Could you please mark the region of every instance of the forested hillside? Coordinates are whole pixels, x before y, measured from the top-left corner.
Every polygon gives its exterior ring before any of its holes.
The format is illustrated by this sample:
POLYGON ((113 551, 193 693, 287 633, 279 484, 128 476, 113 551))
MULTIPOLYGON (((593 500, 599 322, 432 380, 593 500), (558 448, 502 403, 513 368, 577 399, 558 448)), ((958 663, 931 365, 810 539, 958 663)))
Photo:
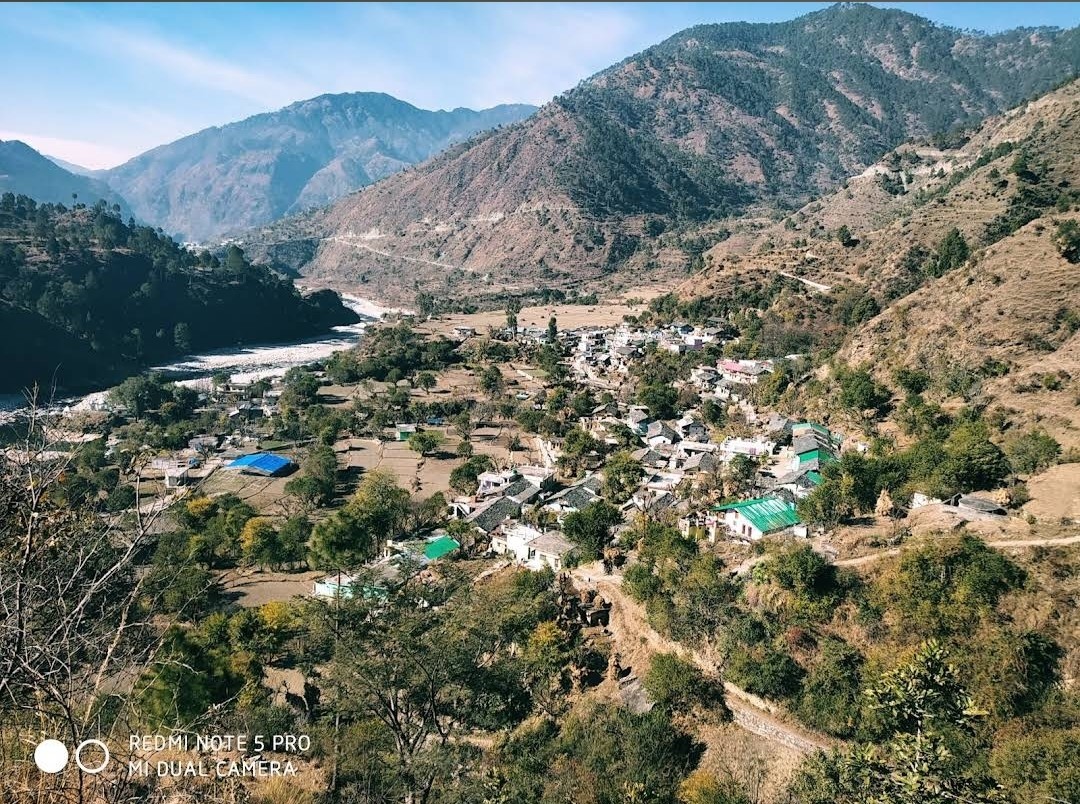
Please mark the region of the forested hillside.
POLYGON ((238 248, 229 249, 224 259, 187 250, 150 227, 126 224, 102 202, 92 207, 39 204, 29 197, 5 193, 0 200, 0 329, 7 345, 0 360, 0 387, 11 392, 34 382, 68 388, 104 383, 134 369, 195 350, 308 336, 357 320, 335 294, 325 291, 303 299, 290 281, 249 263, 238 248))
POLYGON ((620 285, 625 267, 653 274, 684 269, 695 257, 695 237, 722 238, 725 219, 758 206, 795 208, 860 171, 907 138, 944 133, 1004 109, 1075 74, 1080 61, 1077 30, 1038 29, 985 36, 939 27, 913 14, 861 5, 839 5, 786 23, 705 25, 691 28, 604 71, 563 94, 523 123, 486 135, 343 200, 327 210, 244 236, 247 242, 310 273, 355 285, 366 283, 375 294, 407 301, 419 285, 437 284, 442 295, 456 297, 471 274, 490 275, 494 289, 620 285))

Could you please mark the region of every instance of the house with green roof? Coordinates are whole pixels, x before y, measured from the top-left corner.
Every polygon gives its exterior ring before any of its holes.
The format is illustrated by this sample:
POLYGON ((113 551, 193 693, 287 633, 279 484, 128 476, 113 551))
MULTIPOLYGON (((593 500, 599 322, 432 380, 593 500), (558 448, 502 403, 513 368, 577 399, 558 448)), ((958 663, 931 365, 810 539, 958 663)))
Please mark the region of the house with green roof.
POLYGON ((778 497, 768 497, 741 501, 712 507, 713 512, 723 515, 723 525, 731 535, 738 539, 746 541, 756 541, 766 536, 790 530, 801 523, 793 503, 778 497))

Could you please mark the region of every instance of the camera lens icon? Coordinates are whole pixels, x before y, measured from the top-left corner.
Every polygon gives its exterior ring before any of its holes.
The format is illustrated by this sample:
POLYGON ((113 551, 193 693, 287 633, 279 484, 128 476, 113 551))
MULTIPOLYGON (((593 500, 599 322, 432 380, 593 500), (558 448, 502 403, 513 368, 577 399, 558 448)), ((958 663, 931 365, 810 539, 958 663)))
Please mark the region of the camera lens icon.
MULTIPOLYGON (((74 753, 75 763, 82 772, 93 775, 102 772, 108 765, 111 759, 111 755, 108 748, 104 742, 94 739, 87 739, 80 743, 74 753), (87 751, 92 758, 95 751, 87 749, 94 749, 102 755, 99 763, 95 765, 89 764, 90 760, 84 761, 83 754, 87 751)), ((69 764, 69 751, 63 743, 55 739, 46 739, 37 745, 34 752, 34 761, 39 770, 44 773, 55 774, 59 773, 69 764)))

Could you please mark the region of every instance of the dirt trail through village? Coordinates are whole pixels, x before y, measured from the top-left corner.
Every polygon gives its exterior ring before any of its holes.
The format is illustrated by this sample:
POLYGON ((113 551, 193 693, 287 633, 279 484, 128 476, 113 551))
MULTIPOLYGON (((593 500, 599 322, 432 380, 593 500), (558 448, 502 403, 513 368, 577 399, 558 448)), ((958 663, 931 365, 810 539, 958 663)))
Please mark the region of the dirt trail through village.
MULTIPOLYGON (((578 587, 594 587, 612 605, 609 625, 622 666, 632 667, 635 675, 643 675, 651 656, 657 653, 674 653, 692 660, 704 671, 715 674, 717 665, 701 654, 663 636, 648 624, 643 607, 623 592, 620 575, 604 575, 598 564, 574 569, 573 576, 578 587)), ((725 682, 725 698, 735 723, 749 732, 804 754, 822 750, 826 751, 839 744, 834 740, 782 721, 772 713, 768 703, 729 682, 725 682)))

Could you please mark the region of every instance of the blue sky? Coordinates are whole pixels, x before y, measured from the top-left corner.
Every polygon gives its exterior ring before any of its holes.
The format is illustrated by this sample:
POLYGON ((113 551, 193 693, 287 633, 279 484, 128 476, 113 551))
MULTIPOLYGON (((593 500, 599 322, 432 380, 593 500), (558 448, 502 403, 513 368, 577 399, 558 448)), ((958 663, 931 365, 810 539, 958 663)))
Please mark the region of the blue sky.
MULTIPOLYGON (((0 139, 22 139, 42 151, 90 167, 109 167, 147 149, 210 126, 223 124, 326 92, 384 91, 424 108, 483 107, 506 102, 542 103, 593 73, 688 26, 701 22, 786 20, 823 7, 824 3, 374 4, 4 4, 0 5, 0 70, 7 78, 0 107, 0 139)), ((977 3, 889 3, 947 25, 993 32, 1022 25, 1080 25, 1080 3, 977 3)))

